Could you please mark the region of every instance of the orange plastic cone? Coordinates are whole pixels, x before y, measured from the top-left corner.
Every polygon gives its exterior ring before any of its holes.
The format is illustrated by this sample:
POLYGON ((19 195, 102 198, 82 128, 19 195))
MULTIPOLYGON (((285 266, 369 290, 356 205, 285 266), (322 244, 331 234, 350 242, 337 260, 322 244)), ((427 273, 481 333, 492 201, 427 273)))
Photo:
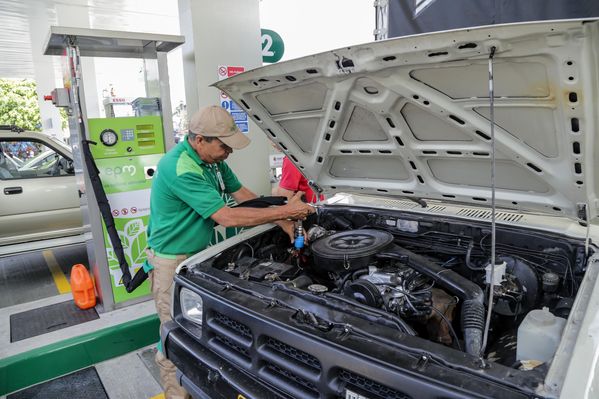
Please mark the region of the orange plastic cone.
POLYGON ((72 267, 70 276, 71 280, 71 288, 75 304, 82 309, 87 309, 95 306, 96 302, 95 291, 93 281, 86 267, 81 264, 77 264, 72 267))

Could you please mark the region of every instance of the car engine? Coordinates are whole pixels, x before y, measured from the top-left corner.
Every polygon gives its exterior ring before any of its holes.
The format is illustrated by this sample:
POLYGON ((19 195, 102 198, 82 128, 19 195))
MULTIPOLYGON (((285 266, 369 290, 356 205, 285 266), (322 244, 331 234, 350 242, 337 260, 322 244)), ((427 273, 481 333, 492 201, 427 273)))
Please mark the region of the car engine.
POLYGON ((305 222, 307 245, 298 249, 289 243, 289 238, 278 228, 232 247, 206 262, 211 266, 225 271, 241 279, 266 284, 277 284, 312 295, 344 301, 358 309, 376 309, 389 316, 403 333, 415 336, 511 367, 523 367, 516 359, 517 328, 530 310, 547 308, 556 317, 567 318, 584 272, 584 248, 577 243, 533 232, 498 227, 496 266, 490 267, 490 234, 488 226, 445 221, 403 218, 360 210, 352 212, 329 211, 305 222), (483 337, 492 271, 494 300, 488 345, 483 348, 483 337))

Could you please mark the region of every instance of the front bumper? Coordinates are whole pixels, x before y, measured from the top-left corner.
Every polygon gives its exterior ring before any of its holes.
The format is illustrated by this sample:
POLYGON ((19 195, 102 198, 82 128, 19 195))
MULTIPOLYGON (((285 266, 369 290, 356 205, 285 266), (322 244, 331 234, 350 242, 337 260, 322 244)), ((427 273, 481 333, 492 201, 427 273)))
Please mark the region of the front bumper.
MULTIPOLYGON (((182 373, 181 383, 198 398, 297 398, 328 399, 356 397, 353 393, 369 399, 407 399, 536 398, 530 375, 523 376, 511 369, 495 366, 474 372, 444 365, 430 358, 426 351, 411 353, 397 349, 391 342, 397 340, 410 347, 425 346, 432 350, 431 344, 414 337, 398 335, 396 331, 387 337, 384 329, 379 330, 380 339, 370 339, 362 336, 333 329, 327 332, 298 324, 294 319, 295 312, 290 307, 266 305, 258 296, 232 289, 225 289, 206 279, 192 277, 193 281, 177 275, 173 306, 176 320, 164 325, 160 334, 165 354, 182 373), (204 321, 200 331, 180 316, 179 293, 182 286, 192 290, 203 297, 204 321)), ((468 355, 437 345, 434 349, 455 363, 468 361, 468 355)), ((299 308, 317 310, 318 305, 294 298, 299 308)), ((355 326, 359 326, 359 320, 343 315, 355 326)))

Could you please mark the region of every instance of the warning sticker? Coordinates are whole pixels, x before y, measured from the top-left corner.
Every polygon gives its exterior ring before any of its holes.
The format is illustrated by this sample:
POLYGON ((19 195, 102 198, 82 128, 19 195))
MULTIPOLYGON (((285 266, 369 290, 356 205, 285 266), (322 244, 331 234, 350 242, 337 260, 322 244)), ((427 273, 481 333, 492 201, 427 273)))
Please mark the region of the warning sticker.
MULTIPOLYGON (((241 107, 228 97, 227 94, 221 91, 219 96, 219 100, 222 108, 226 109, 230 113, 241 132, 247 133, 249 129, 248 117, 241 107)), ((218 79, 221 80, 234 76, 245 71, 245 67, 241 66, 237 66, 219 65, 217 71, 218 79)))
POLYGON ((242 108, 237 105, 238 104, 231 100, 230 101, 230 111, 242 111, 242 108))
POLYGON ((231 115, 235 121, 236 122, 247 122, 247 114, 241 111, 233 111, 235 112, 230 112, 231 115))

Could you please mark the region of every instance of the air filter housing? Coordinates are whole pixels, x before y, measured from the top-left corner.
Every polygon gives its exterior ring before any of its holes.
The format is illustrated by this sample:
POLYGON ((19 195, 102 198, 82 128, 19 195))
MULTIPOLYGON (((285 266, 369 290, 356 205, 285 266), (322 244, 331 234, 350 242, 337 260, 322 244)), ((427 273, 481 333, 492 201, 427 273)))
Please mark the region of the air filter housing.
POLYGON ((341 232, 319 239, 313 243, 311 247, 313 254, 315 265, 322 270, 338 272, 350 271, 366 267, 371 263, 371 259, 374 255, 388 247, 393 242, 393 234, 380 230, 358 229, 354 230, 341 232))

